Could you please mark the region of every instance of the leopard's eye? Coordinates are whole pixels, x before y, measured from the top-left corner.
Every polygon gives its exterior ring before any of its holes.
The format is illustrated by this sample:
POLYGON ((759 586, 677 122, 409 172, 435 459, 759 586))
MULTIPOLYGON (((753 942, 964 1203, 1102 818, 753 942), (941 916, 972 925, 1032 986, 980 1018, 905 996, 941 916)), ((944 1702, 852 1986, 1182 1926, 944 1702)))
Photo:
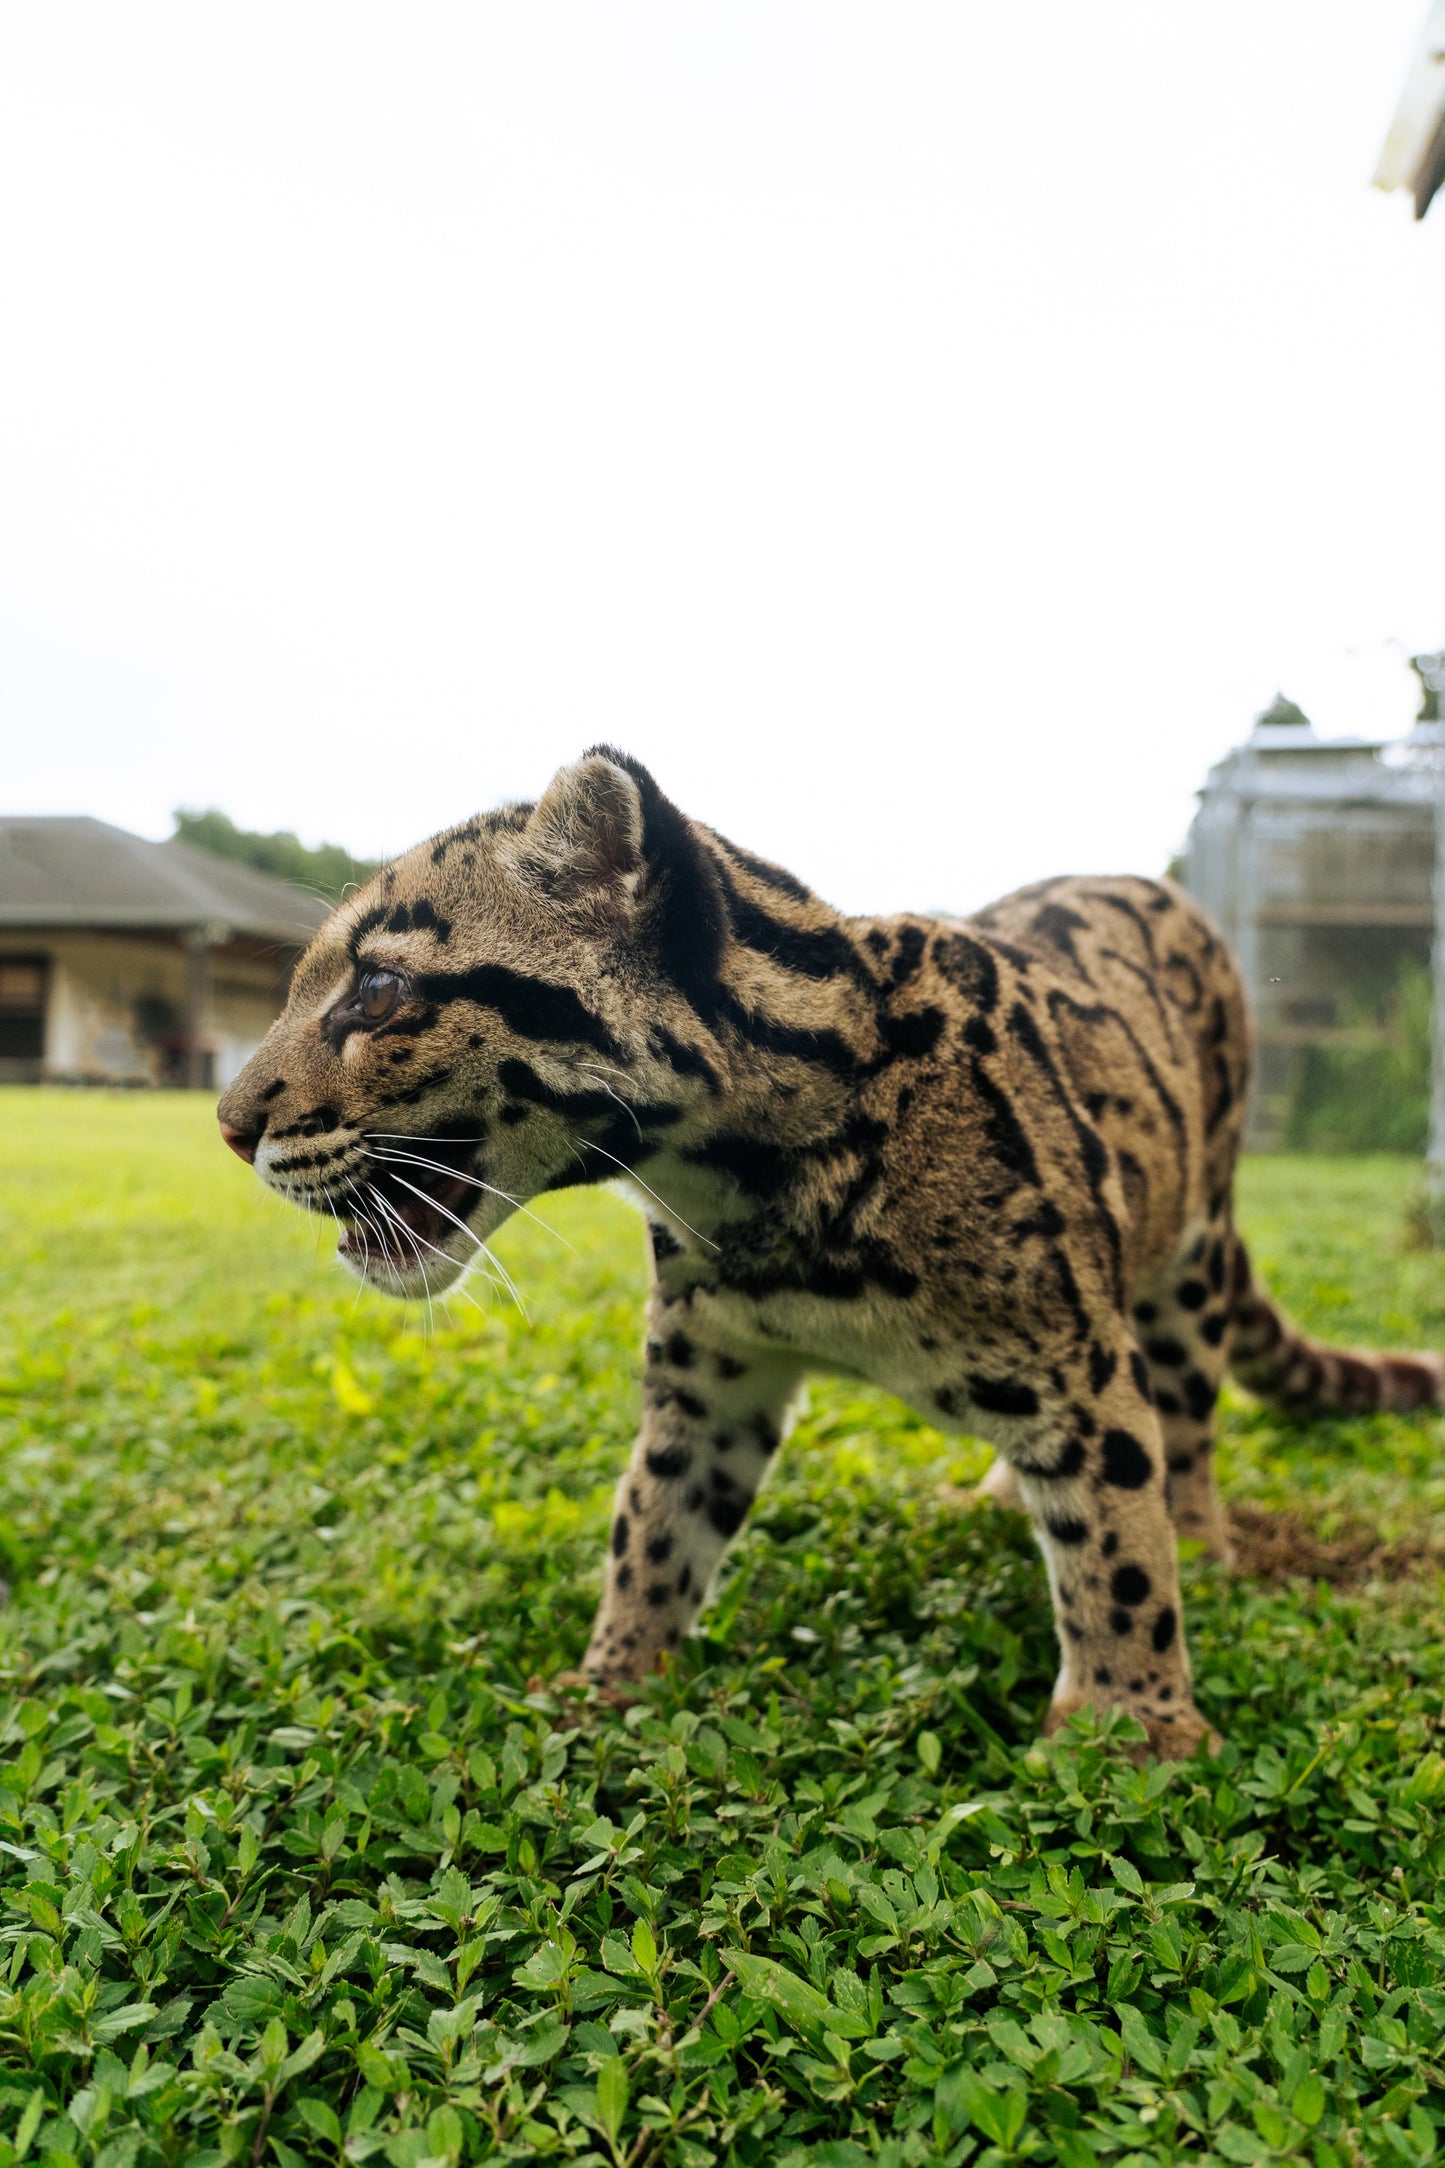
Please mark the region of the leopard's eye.
POLYGON ((404 990, 403 982, 397 974, 387 971, 369 971, 361 979, 358 990, 358 1004, 363 1014, 369 1021, 380 1022, 392 1014, 401 1002, 404 990))

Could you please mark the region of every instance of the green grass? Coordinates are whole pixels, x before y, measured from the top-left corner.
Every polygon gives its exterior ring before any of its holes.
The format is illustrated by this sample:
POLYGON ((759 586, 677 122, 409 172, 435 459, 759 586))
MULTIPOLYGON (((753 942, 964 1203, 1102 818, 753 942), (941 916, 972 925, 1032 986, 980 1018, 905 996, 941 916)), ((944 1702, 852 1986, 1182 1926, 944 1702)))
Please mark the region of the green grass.
MULTIPOLYGON (((1042 1572, 1016 1518, 946 1507, 936 1493, 986 1460, 880 1396, 826 1382, 743 1540, 706 1633, 629 1718, 563 1734, 540 1679, 579 1659, 596 1594, 608 1498, 635 1420, 643 1274, 639 1225, 611 1198, 567 1195, 547 1210, 575 1251, 520 1221, 498 1243, 530 1306, 425 1317, 355 1293, 308 1228, 221 1151, 199 1099, 8 1093, 0 1097, 5 1266, 0 1355, 0 1553, 14 1592, 0 1624, 0 2157, 124 2164, 543 2161, 630 2167, 943 2162, 1424 2161, 1445 2118, 1440 1587, 1421 1578, 1349 1592, 1234 1582, 1190 1564, 1189 1616, 1200 1698, 1229 1739, 1220 1763, 1136 1769, 1087 1724, 1047 1753, 1034 1745, 1055 1662, 1042 1572)), ((1445 1259, 1400 1249, 1410 1164, 1313 1159, 1251 1165, 1243 1208, 1257 1260, 1301 1319, 1338 1337, 1445 1345, 1445 1259)), ((1240 1400, 1226 1408, 1225 1481, 1236 1496, 1416 1534, 1445 1512, 1445 1427, 1383 1420, 1292 1429, 1240 1400)))

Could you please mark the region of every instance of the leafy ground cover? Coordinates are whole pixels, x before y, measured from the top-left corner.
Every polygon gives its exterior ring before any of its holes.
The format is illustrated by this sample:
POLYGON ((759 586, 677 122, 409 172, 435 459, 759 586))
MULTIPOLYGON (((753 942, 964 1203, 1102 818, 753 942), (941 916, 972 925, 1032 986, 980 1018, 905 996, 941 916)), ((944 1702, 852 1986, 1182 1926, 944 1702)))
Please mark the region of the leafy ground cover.
MULTIPOLYGON (((499 1242, 531 1317, 488 1295, 433 1320, 354 1293, 310 1231, 220 1150, 201 1100, 9 1092, 0 1099, 0 1183, 6 1203, 0 1363, 0 1722, 0 2162, 205 2163, 568 2161, 580 2168, 887 2163, 1424 2162, 1445 2114, 1440 1585, 1432 1563, 1445 1532, 1445 1426, 1385 1420, 1290 1428, 1239 1398, 1227 1406, 1225 1474, 1263 1578, 1186 1569, 1199 1696, 1229 1739, 1219 1761, 1137 1769, 1118 1753, 1128 1727, 1081 1727, 1045 1752, 1034 1743, 1054 1664, 1043 1574, 1020 1521, 942 1498, 986 1460, 882 1397, 826 1382, 738 1550, 707 1629, 637 1711, 571 1731, 540 1682, 578 1658, 594 1601, 608 1499, 636 1414, 640 1228, 611 1198, 568 1195, 548 1209, 562 1242, 520 1221, 499 1242)), ((1339 1338, 1445 1345, 1445 1260, 1400 1248, 1412 1167, 1386 1158, 1255 1162, 1243 1212, 1258 1260, 1299 1317, 1339 1338)))

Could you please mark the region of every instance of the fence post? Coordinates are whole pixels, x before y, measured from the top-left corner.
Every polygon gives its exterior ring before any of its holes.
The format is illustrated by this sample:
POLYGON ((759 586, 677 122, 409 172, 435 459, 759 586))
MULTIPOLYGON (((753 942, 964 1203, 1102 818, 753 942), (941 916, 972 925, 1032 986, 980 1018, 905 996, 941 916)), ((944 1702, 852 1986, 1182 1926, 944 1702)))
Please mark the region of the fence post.
MULTIPOLYGON (((1437 723, 1433 758, 1435 793, 1435 862, 1433 896, 1432 976, 1433 985, 1431 1096, 1425 1187, 1426 1216, 1435 1242, 1445 1244, 1445 742, 1445 730, 1437 723)), ((1426 692, 1445 693, 1445 648, 1435 653, 1418 656, 1413 660, 1426 692)))

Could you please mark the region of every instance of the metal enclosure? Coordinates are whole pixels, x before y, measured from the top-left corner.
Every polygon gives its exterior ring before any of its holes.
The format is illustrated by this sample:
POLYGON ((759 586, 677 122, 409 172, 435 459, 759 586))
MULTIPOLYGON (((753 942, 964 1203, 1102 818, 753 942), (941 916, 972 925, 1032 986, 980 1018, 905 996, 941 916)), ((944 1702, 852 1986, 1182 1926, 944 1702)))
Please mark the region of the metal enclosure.
POLYGON ((1239 957, 1254 1012, 1256 1056, 1247 1143, 1265 1150, 1282 1142, 1303 1050, 1312 1045, 1361 1045, 1380 1036, 1376 1014, 1407 959, 1428 964, 1434 915, 1435 818, 1434 729, 1423 725, 1403 741, 1322 740, 1301 712, 1282 700, 1256 723, 1248 740, 1211 769, 1189 832, 1183 882, 1214 918, 1239 957))

